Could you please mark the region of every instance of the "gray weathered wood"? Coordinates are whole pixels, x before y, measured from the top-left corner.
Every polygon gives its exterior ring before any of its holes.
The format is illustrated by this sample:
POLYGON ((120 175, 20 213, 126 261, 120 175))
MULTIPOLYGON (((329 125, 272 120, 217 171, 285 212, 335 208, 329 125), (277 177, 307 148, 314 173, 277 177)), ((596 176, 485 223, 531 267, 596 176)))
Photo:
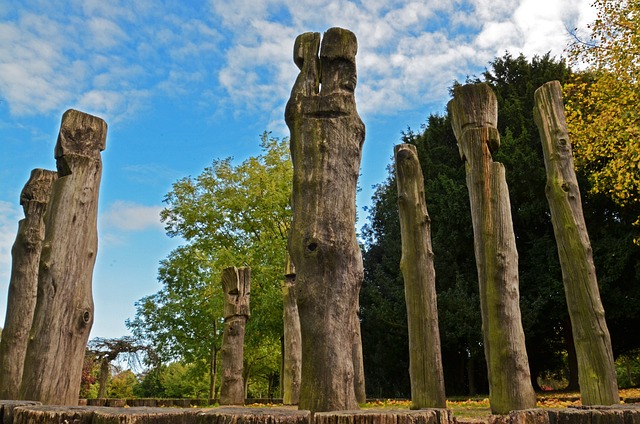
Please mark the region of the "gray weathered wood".
POLYGON ((291 133, 290 144, 294 171, 292 201, 293 220, 289 238, 288 249, 296 268, 296 292, 301 325, 302 343, 302 376, 299 408, 315 411, 354 409, 358 407, 354 387, 354 339, 357 331, 354 327, 358 304, 358 296, 363 277, 362 258, 355 231, 356 208, 355 199, 365 128, 357 112, 355 102, 357 40, 352 32, 339 28, 330 28, 324 36, 320 47, 320 33, 306 33, 297 37, 294 48, 294 60, 300 70, 286 107, 285 118, 291 133))
POLYGON ((29 335, 36 305, 39 261, 45 233, 44 215, 50 198, 52 184, 57 177, 57 172, 40 169, 34 169, 21 193, 20 200, 25 216, 19 223, 17 236, 12 249, 12 264, 5 321, 0 342, 0 399, 18 399, 29 335))
POLYGON ((314 424, 453 424, 456 422, 452 412, 446 409, 397 410, 381 410, 374 409, 370 410, 349 411, 335 412, 325 412, 314 414, 314 424))
POLYGON ((105 149, 107 126, 102 119, 74 110, 64 112, 55 151, 59 179, 54 182, 50 201, 45 218, 45 236, 41 255, 36 308, 27 351, 20 395, 23 399, 38 400, 46 404, 77 405, 85 349, 94 318, 94 310, 92 294, 92 275, 98 247, 97 223, 98 196, 102 170, 101 151, 105 149))
POLYGON ((435 283, 435 272, 431 242, 430 219, 427 210, 424 191, 424 180, 415 145, 401 144, 394 148, 402 247, 402 253, 400 267, 404 278, 405 296, 408 322, 411 393, 412 409, 431 408, 446 408, 446 403, 440 343, 435 283))
POLYGON ((587 405, 611 405, 620 402, 610 337, 600 296, 590 242, 583 215, 580 193, 574 169, 572 153, 567 127, 562 96, 562 87, 558 81, 552 81, 538 88, 535 93, 534 119, 538 127, 543 149, 547 178, 546 193, 550 208, 552 221, 557 244, 578 364, 578 372, 582 404, 587 405))
POLYGON ((497 129, 497 99, 487 84, 470 84, 454 88, 454 96, 448 105, 454 132, 459 146, 460 154, 466 165, 466 177, 470 200, 474 233, 474 245, 480 290, 480 300, 485 353, 488 371, 491 409, 495 413, 504 414, 510 411, 533 408, 536 404, 535 394, 532 388, 519 302, 518 261, 511 215, 509 195, 503 165, 492 160, 491 151, 499 148, 499 135, 497 129))
POLYGON ((283 403, 286 405, 298 405, 300 393, 301 363, 301 337, 300 322, 295 291, 295 278, 296 280, 295 268, 288 254, 285 270, 285 279, 282 287, 283 299, 284 344, 283 361, 283 403))
POLYGON ((250 268, 242 268, 230 267, 223 270, 222 277, 222 286, 225 298, 224 307, 224 323, 223 338, 221 350, 221 364, 222 372, 220 394, 220 405, 240 405, 244 404, 243 356, 244 340, 246 323, 250 315, 250 268))

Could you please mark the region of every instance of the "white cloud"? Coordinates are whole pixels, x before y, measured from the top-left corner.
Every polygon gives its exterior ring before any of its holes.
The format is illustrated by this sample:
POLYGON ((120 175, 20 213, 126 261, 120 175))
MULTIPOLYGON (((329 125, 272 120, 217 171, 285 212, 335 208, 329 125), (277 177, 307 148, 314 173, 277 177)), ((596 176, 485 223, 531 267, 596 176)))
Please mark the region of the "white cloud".
POLYGON ((99 216, 101 226, 108 230, 133 231, 141 231, 149 229, 162 229, 163 225, 160 220, 160 216, 161 206, 153 206, 143 205, 132 202, 118 200, 111 204, 109 208, 99 216))
POLYGON ((304 31, 324 31, 331 26, 350 28, 359 38, 359 108, 369 113, 396 113, 419 102, 430 103, 445 101, 451 82, 482 71, 492 58, 505 52, 561 55, 568 40, 566 29, 582 26, 593 17, 588 0, 457 0, 446 2, 435 0, 404 0, 359 2, 348 0, 211 0, 197 13, 191 5, 175 3, 160 10, 149 1, 134 2, 132 7, 124 7, 124 1, 74 0, 72 6, 58 10, 49 6, 41 11, 20 13, 0 25, 0 93, 14 114, 52 113, 71 107, 84 107, 112 122, 152 104, 154 96, 166 94, 185 96, 196 91, 207 100, 196 104, 230 108, 240 113, 253 110, 271 114, 274 109, 283 109, 297 72, 291 57, 295 37, 304 31), (209 96, 219 88, 203 86, 212 76, 226 95, 211 105, 209 96))

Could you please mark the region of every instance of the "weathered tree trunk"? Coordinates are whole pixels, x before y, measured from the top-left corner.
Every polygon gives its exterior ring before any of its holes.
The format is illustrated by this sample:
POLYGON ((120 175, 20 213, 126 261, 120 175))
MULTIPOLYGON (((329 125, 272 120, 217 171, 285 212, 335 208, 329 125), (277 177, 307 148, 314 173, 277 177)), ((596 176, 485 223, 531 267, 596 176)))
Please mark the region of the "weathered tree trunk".
POLYGON ((568 378, 568 384, 565 390, 568 391, 579 391, 580 387, 578 373, 578 364, 573 334, 571 327, 570 317, 563 322, 564 345, 567 352, 568 378))
POLYGON ((474 247, 478 274, 484 345, 489 381, 491 409, 493 413, 504 414, 510 411, 536 407, 536 399, 531 383, 519 302, 518 260, 511 216, 509 196, 503 164, 492 161, 491 152, 499 148, 499 135, 496 127, 497 119, 497 99, 487 84, 472 84, 454 88, 454 97, 448 104, 453 129, 459 146, 460 154, 466 165, 467 183, 470 199, 474 232, 474 247))
POLYGON ((104 357, 100 362, 100 367, 98 381, 99 386, 98 387, 98 391, 97 398, 107 398, 107 391, 110 373, 110 358, 104 357))
POLYGON ((435 273, 431 243, 430 220, 427 210, 424 192, 424 181, 415 145, 401 144, 394 147, 402 248, 402 254, 400 266, 404 278, 405 294, 408 322, 411 393, 412 409, 431 408, 446 408, 446 402, 442 364, 435 283, 435 273))
POLYGON ((25 216, 19 223, 18 232, 12 250, 12 264, 5 321, 0 342, 0 399, 11 400, 18 399, 29 335, 36 305, 39 261, 45 233, 44 215, 50 198, 53 181, 57 178, 57 172, 40 169, 34 169, 21 193, 20 200, 25 216))
POLYGON ((300 321, 297 304, 295 289, 295 283, 296 277, 295 268, 288 254, 285 270, 285 280, 282 287, 283 297, 283 319, 284 323, 283 352, 283 377, 282 381, 283 397, 283 404, 288 405, 297 405, 299 401, 301 377, 301 338, 300 321))
POLYGON ((302 336, 302 368, 300 408, 315 411, 341 410, 358 408, 354 387, 354 318, 357 313, 359 291, 363 277, 362 258, 355 231, 356 208, 355 199, 365 128, 356 110, 354 94, 356 79, 355 56, 358 48, 355 34, 340 28, 333 28, 326 31, 320 49, 320 33, 304 33, 295 40, 294 60, 301 71, 294 85, 286 109, 286 121, 291 133, 291 152, 294 169, 292 203, 293 220, 287 248, 296 267, 296 289, 302 336))
POLYGON ((103 119, 73 110, 68 110, 63 116, 55 151, 59 178, 53 184, 52 193, 45 220, 46 229, 40 261, 37 301, 26 358, 20 394, 23 399, 38 400, 46 404, 58 404, 77 405, 85 349, 94 317, 94 309, 92 295, 92 275, 98 246, 97 231, 97 219, 98 197, 102 168, 100 152, 105 149, 107 126, 103 119))
POLYGON ((242 268, 230 267, 223 270, 222 277, 222 285, 225 296, 224 311, 224 326, 221 353, 221 359, 222 377, 220 393, 220 405, 244 405, 245 389, 243 378, 243 348, 246 323, 250 315, 250 268, 242 268))
POLYGON ((543 148, 547 178, 546 192, 559 254, 568 309, 571 321, 578 363, 578 371, 582 404, 587 405, 609 405, 619 403, 619 397, 611 342, 600 297, 590 243, 584 220, 580 193, 575 174, 562 97, 562 89, 559 81, 551 81, 535 91, 534 119, 538 127, 543 148))
MULTIPOLYGON (((218 351, 219 351, 218 347, 214 344, 211 349, 210 366, 210 370, 209 374, 210 378, 209 391, 209 401, 212 402, 215 398, 216 387, 217 371, 217 361, 218 351)), ((216 327, 214 323, 214 332, 216 327)))
POLYGON ((366 403, 366 397, 365 380, 362 345, 361 328, 359 313, 359 301, 358 303, 354 317, 353 328, 354 333, 353 338, 353 345, 352 356, 354 371, 354 388, 356 400, 360 405, 366 403))

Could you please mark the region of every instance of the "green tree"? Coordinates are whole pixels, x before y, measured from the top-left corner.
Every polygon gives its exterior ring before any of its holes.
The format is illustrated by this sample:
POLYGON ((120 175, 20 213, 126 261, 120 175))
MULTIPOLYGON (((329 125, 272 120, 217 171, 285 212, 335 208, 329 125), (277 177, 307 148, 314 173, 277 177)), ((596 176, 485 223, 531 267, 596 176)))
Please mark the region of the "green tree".
POLYGON ((576 40, 570 46, 570 56, 572 63, 580 66, 587 65, 586 72, 577 73, 565 86, 567 119, 577 167, 584 170, 588 176, 590 190, 594 193, 604 193, 618 204, 636 209, 636 224, 640 224, 640 145, 640 82, 637 75, 640 64, 640 2, 633 0, 595 0, 592 5, 597 11, 597 17, 587 28, 588 34, 584 40, 576 33, 576 40))
POLYGON ((120 399, 133 397, 134 393, 134 389, 138 383, 138 380, 135 374, 129 369, 116 373, 112 378, 108 388, 108 397, 111 398, 121 398, 120 399))
POLYGON ((292 173, 287 140, 280 140, 263 133, 261 140, 262 154, 248 159, 235 166, 230 158, 216 161, 196 178, 187 177, 177 181, 165 199, 167 207, 160 213, 168 235, 182 237, 187 243, 175 249, 161 264, 158 277, 163 286, 160 291, 138 301, 136 318, 127 323, 135 336, 149 341, 163 361, 180 360, 198 367, 210 374, 210 397, 215 397, 216 363, 222 335, 222 288, 219 280, 223 268, 230 266, 248 266, 252 268, 251 296, 251 317, 246 329, 245 350, 248 371, 260 368, 267 364, 262 355, 257 355, 253 352, 271 346, 270 355, 277 357, 279 353, 279 341, 282 330, 282 297, 280 287, 285 260, 287 236, 291 218, 289 203, 292 173))

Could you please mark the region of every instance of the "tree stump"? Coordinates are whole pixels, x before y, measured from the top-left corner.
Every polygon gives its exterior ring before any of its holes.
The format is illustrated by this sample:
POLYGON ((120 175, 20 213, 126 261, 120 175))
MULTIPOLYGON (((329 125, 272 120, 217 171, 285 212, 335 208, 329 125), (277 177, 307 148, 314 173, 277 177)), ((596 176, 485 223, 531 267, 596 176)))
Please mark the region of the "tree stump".
POLYGON ((222 285, 225 297, 224 308, 224 323, 223 338, 221 350, 221 358, 222 376, 220 392, 220 405, 244 405, 243 358, 243 348, 246 323, 250 315, 250 268, 242 268, 230 267, 223 270, 222 277, 222 285))
POLYGON ((301 378, 301 338, 300 321, 295 291, 295 282, 296 278, 295 267, 291 261, 288 254, 285 270, 285 280, 282 287, 283 297, 283 314, 284 330, 283 341, 284 345, 283 360, 283 371, 282 388, 283 404, 288 405, 297 405, 299 402, 301 378))
POLYGON ((92 295, 92 276, 97 250, 97 219, 98 197, 102 168, 100 152, 105 149, 107 126, 103 119, 73 110, 68 110, 63 116, 55 151, 58 173, 58 178, 53 184, 51 196, 45 219, 45 234, 39 266, 37 302, 27 352, 20 394, 22 399, 37 400, 47 404, 77 405, 85 349, 94 317, 94 309, 92 295))
POLYGON ((552 81, 538 88, 535 93, 534 119, 538 127, 543 149, 547 177, 546 194, 550 207, 553 226, 557 244, 578 364, 578 374, 582 403, 586 405, 610 405, 619 403, 618 387, 610 337, 600 296, 590 242, 584 219, 580 193, 574 169, 571 145, 568 133, 562 97, 562 87, 558 81, 552 81))
POLYGON ((449 102, 448 107, 461 156, 466 165, 466 178, 470 200, 474 233, 474 246, 478 276, 485 355, 487 363, 491 408, 493 413, 505 414, 510 411, 533 408, 536 404, 535 394, 532 387, 519 304, 518 259, 512 222, 509 196, 503 164, 492 161, 491 152, 499 148, 499 136, 497 128, 497 99, 487 84, 470 84, 454 88, 454 98, 449 102))
POLYGON ((404 278, 405 294, 408 321, 410 360, 409 373, 410 371, 412 409, 431 408, 446 408, 446 402, 442 364, 435 283, 435 273, 431 243, 430 220, 427 210, 424 191, 424 180, 415 145, 401 144, 394 147, 397 182, 402 248, 402 253, 400 267, 404 278))
POLYGON ((311 415, 309 411, 301 411, 279 408, 238 408, 220 407, 201 411, 197 416, 197 422, 200 424, 294 424, 311 424, 311 415))
POLYGON ((15 409, 19 407, 26 406, 33 406, 40 405, 40 403, 35 401, 6 400, 0 400, 0 423, 5 424, 12 424, 14 421, 14 417, 15 409))
POLYGON ((5 321, 0 342, 0 399, 18 399, 29 335, 36 305, 39 263, 45 232, 44 215, 50 198, 53 181, 57 178, 57 172, 40 169, 34 169, 21 193, 20 200, 25 216, 19 223, 18 232, 12 250, 12 264, 5 321))
POLYGON ((373 410, 330 412, 326 412, 314 414, 314 424, 454 424, 455 420, 451 411, 444 409, 423 409, 419 410, 373 410))
POLYGON ((290 146, 294 170, 292 201, 293 220, 287 248, 296 267, 296 289, 302 336, 302 372, 299 408, 314 411, 342 410, 358 408, 354 387, 354 348, 356 329, 358 297, 363 277, 362 258, 355 231, 356 208, 355 199, 365 128, 357 112, 355 102, 357 39, 351 31, 332 27, 324 35, 320 48, 320 33, 306 33, 297 37, 294 48, 294 61, 300 70, 286 107, 285 118, 291 133, 290 146))

